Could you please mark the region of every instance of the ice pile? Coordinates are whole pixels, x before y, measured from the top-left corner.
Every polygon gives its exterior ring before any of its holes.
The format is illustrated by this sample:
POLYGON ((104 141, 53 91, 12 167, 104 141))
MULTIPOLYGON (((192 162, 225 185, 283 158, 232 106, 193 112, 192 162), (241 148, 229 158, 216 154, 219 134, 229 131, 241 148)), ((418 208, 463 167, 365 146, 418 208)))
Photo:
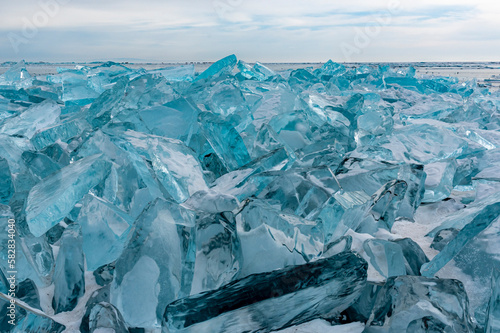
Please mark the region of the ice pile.
POLYGON ((259 62, 252 66, 230 55, 198 75, 192 65, 145 71, 110 62, 96 67, 79 67, 43 77, 31 77, 22 61, 0 76, 0 291, 0 332, 219 332, 271 332, 294 326, 299 330, 386 332, 496 332, 500 330, 500 139, 500 93, 478 88, 475 81, 463 82, 453 78, 417 78, 413 69, 363 65, 354 69, 329 61, 317 69, 308 68, 275 72, 259 62), (16 222, 16 325, 9 324, 8 221, 16 222))

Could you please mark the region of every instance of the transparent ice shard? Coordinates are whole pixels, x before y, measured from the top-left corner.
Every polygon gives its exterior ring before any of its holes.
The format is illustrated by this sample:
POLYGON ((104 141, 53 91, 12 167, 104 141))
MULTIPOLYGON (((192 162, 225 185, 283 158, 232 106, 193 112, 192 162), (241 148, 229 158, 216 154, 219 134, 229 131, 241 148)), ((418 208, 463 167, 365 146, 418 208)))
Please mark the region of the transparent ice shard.
POLYGON ((349 234, 327 244, 325 244, 323 252, 322 257, 326 258, 339 253, 351 250, 352 242, 352 238, 349 234))
POLYGON ((339 316, 344 318, 349 322, 358 321, 363 322, 363 324, 367 322, 370 316, 379 292, 382 289, 383 285, 376 283, 370 282, 368 281, 365 285, 358 300, 343 312, 339 316))
POLYGON ((468 299, 462 283, 457 280, 439 279, 411 276, 390 277, 379 292, 371 314, 364 332, 415 332, 420 327, 438 327, 437 332, 442 332, 445 328, 452 332, 474 332, 468 312, 468 299))
POLYGON ((371 265, 385 278, 393 276, 408 275, 420 275, 420 270, 423 264, 429 261, 425 254, 418 244, 413 241, 409 238, 388 241, 380 239, 366 239, 363 244, 363 249, 370 259, 371 265))
POLYGON ((26 151, 21 155, 23 160, 30 170, 34 176, 38 177, 41 180, 61 169, 61 166, 52 160, 51 158, 44 154, 36 152, 26 151))
POLYGON ((406 189, 406 182, 398 180, 394 180, 385 184, 375 193, 370 197, 363 191, 346 191, 343 189, 337 192, 326 202, 318 216, 318 221, 322 221, 324 226, 326 241, 327 242, 340 238, 350 229, 364 233, 375 234, 380 227, 390 231, 395 220, 397 212, 404 197, 406 189))
POLYGON ((94 305, 90 313, 89 320, 89 331, 94 332, 107 331, 117 333, 128 333, 129 331, 126 326, 120 313, 112 304, 101 302, 95 305, 94 305))
POLYGON ((28 107, 19 107, 19 109, 13 108, 13 103, 8 99, 0 95, 0 123, 5 121, 5 119, 7 119, 17 115, 21 112, 27 108, 28 107))
POLYGON ((87 74, 88 78, 88 86, 100 94, 109 89, 119 80, 123 77, 134 77, 142 74, 145 72, 141 69, 135 71, 122 65, 112 62, 107 62, 99 66, 91 67, 85 67, 81 69, 87 74))
POLYGON ((147 107, 164 104, 176 99, 179 97, 169 82, 161 75, 144 74, 134 78, 128 82, 122 98, 119 103, 119 107, 112 110, 111 115, 116 115, 123 111, 134 109, 135 110, 147 107))
POLYGON ((41 309, 40 304, 39 290, 34 282, 29 279, 25 279, 27 280, 22 281, 16 286, 17 288, 16 293, 16 297, 25 303, 33 308, 37 309, 41 309))
POLYGON ((483 318, 486 317, 487 308, 483 307, 490 299, 494 285, 491 281, 492 272, 498 267, 500 253, 496 245, 500 231, 499 215, 500 203, 487 205, 471 222, 461 229, 455 237, 430 262, 422 267, 422 275, 427 274, 434 274, 437 276, 460 276, 469 295, 471 313, 476 313, 476 320, 482 325, 483 318))
POLYGON ((22 159, 23 152, 29 150, 33 150, 33 147, 26 138, 11 136, 3 134, 0 134, 0 157, 5 159, 8 164, 11 176, 16 175, 12 179, 12 183, 16 192, 27 192, 35 183, 26 166, 22 159))
POLYGON ((101 286, 105 286, 110 284, 113 280, 113 275, 115 268, 115 264, 114 262, 109 264, 102 266, 95 270, 94 270, 93 274, 97 284, 101 286))
POLYGON ((144 157, 149 160, 158 180, 177 203, 183 202, 188 199, 191 195, 198 191, 207 189, 207 187, 200 164, 193 151, 179 141, 161 137, 146 135, 142 133, 133 131, 127 131, 124 136, 138 151, 144 157))
POLYGON ((38 290, 35 284, 29 279, 19 282, 20 281, 13 282, 11 273, 7 275, 7 279, 0 271, 1 282, 0 283, 1 294, 0 303, 0 331, 5 332, 12 332, 10 331, 20 332, 19 327, 26 317, 27 316, 32 319, 32 313, 25 309, 25 304, 33 310, 40 310, 40 303, 38 290), (13 303, 5 296, 13 293, 15 294, 16 303, 12 304, 13 303), (21 301, 23 305, 22 308, 17 301, 21 301), (9 290, 13 287, 14 291, 9 290))
POLYGON ((430 163, 424 166, 424 172, 426 173, 425 190, 424 196, 422 202, 426 203, 439 201, 449 196, 453 188, 453 181, 455 173, 457 169, 456 161, 452 160, 450 161, 430 163))
POLYGON ((450 241, 430 262, 422 266, 421 272, 423 276, 432 277, 451 260, 470 242, 480 233, 491 225, 499 217, 500 207, 500 202, 486 206, 478 215, 475 216, 473 220, 461 229, 457 236, 450 241))
MULTIPOLYGON (((11 331, 13 333, 27 333, 50 332, 61 333, 67 328, 63 325, 51 319, 51 318, 35 314, 30 312, 27 316, 20 320, 17 324, 11 331)), ((11 324, 8 328, 12 328, 11 324)))
POLYGON ((391 241, 393 242, 401 247, 403 255, 405 260, 406 272, 407 275, 420 275, 420 271, 423 264, 429 262, 429 260, 424 252, 418 244, 410 238, 404 238, 391 241))
POLYGON ((216 79, 222 75, 231 73, 233 69, 237 62, 237 57, 233 54, 219 60, 213 64, 206 70, 195 78, 195 82, 203 80, 212 79, 216 79))
POLYGON ((468 142, 455 134, 450 130, 443 127, 434 126, 429 124, 417 124, 402 127, 394 131, 392 135, 385 137, 379 141, 380 147, 390 149, 395 160, 413 163, 427 164, 457 157, 467 154, 469 146, 468 142))
POLYGON ((256 62, 253 67, 254 72, 257 73, 260 77, 262 81, 262 79, 266 80, 276 75, 276 73, 272 70, 266 66, 259 62, 256 62))
POLYGON ((99 289, 92 294, 85 305, 85 312, 82 317, 79 329, 81 333, 90 333, 89 325, 89 321, 91 312, 94 307, 95 306, 100 303, 109 304, 110 294, 110 287, 111 286, 107 285, 99 289))
POLYGON ((386 278, 394 276, 406 275, 405 260, 401 247, 391 242, 378 239, 368 239, 363 244, 363 248, 370 258, 370 262, 379 273, 386 278))
POLYGON ((205 105, 209 108, 211 112, 218 114, 225 118, 240 115, 244 118, 248 114, 249 110, 243 94, 239 87, 232 81, 228 80, 224 80, 216 83, 211 89, 210 93, 207 97, 206 103, 205 105))
POLYGON ((279 202, 280 208, 282 212, 296 215, 305 218, 314 219, 322 208, 323 205, 330 197, 334 193, 339 189, 338 184, 328 168, 296 168, 280 172, 268 173, 266 174, 274 176, 271 183, 257 196, 260 198, 279 202))
POLYGON ((212 189, 220 193, 224 193, 232 195, 241 201, 252 196, 258 196, 261 191, 273 181, 276 177, 281 175, 280 173, 276 174, 276 172, 289 169, 294 161, 292 157, 287 153, 285 149, 281 148, 273 151, 252 161, 252 162, 237 170, 228 173, 218 178, 212 185, 212 189))
POLYGON ((338 76, 344 73, 346 70, 345 66, 341 64, 336 63, 331 60, 328 60, 327 62, 323 64, 321 68, 318 71, 322 77, 323 80, 329 80, 334 76, 338 76))
POLYGON ((253 70, 252 66, 245 62, 241 60, 238 60, 237 65, 238 70, 241 71, 237 74, 240 75, 245 79, 259 79, 259 75, 253 71, 253 70))
POLYGON ((234 127, 213 113, 204 112, 199 114, 199 120, 203 131, 208 141, 223 164, 229 171, 235 170, 250 162, 250 157, 247 149, 241 137, 234 127))
MULTIPOLYGON (((372 203, 370 207, 370 214, 376 222, 376 226, 384 228, 390 231, 395 221, 396 216, 402 201, 403 201, 407 188, 407 183, 402 180, 394 180, 385 184, 371 197, 372 203)), ((362 224, 361 229, 370 230, 370 225, 366 224, 366 229, 362 224)))
MULTIPOLYGON (((16 278, 19 282, 28 279, 34 281, 38 287, 46 287, 51 283, 54 263, 52 249, 43 237, 37 238, 29 238, 17 236, 16 241, 15 266, 17 271, 16 278)), ((9 240, 12 240, 8 233, 9 229, 8 220, 13 218, 16 222, 16 218, 9 206, 0 204, 0 222, 2 234, 0 236, 0 271, 4 272, 13 271, 9 266, 9 244, 9 240)), ((21 223, 16 223, 18 233, 22 232, 21 223)))
POLYGON ((386 134, 387 133, 392 132, 394 123, 393 116, 394 116, 391 108, 382 107, 378 107, 367 110, 357 118, 357 130, 355 134, 355 138, 358 145, 368 144, 376 138, 386 134))
POLYGON ((232 281, 240 271, 243 260, 238 236, 236 232, 236 224, 231 213, 222 213, 220 214, 204 214, 197 217, 196 225, 196 258, 192 285, 191 290, 191 294, 195 294, 209 290, 217 289, 223 285, 232 281))
POLYGON ((341 237, 350 229, 356 229, 359 224, 367 213, 370 206, 368 206, 370 198, 364 191, 340 191, 335 193, 333 197, 326 202, 318 216, 318 221, 321 221, 323 225, 325 234, 325 243, 335 240, 341 237))
POLYGON ((267 332, 298 324, 320 317, 334 316, 346 308, 356 300, 366 282, 366 262, 351 252, 345 252, 329 258, 297 266, 290 266, 283 269, 249 276, 226 285, 222 288, 175 301, 166 307, 163 326, 171 332, 267 332))
POLYGON ((116 114, 120 106, 120 102, 123 98, 127 84, 128 84, 129 80, 128 78, 121 78, 115 83, 111 89, 105 91, 97 98, 93 102, 89 108, 87 112, 86 119, 93 127, 100 127, 109 122, 112 116, 116 114))
POLYGON ((23 272, 35 276, 34 281, 38 284, 44 286, 50 283, 53 277, 54 265, 54 259, 52 247, 49 244, 44 237, 31 237, 27 236, 22 239, 20 243, 20 250, 22 249, 24 257, 31 266, 31 272, 23 272))
POLYGON ((93 135, 78 148, 77 153, 79 157, 86 157, 98 154, 103 154, 103 158, 112 163, 111 172, 104 182, 94 189, 94 193, 111 203, 121 210, 125 211, 133 218, 137 217, 146 205, 157 197, 162 195, 145 162, 134 149, 129 146, 124 147, 100 130, 97 130, 93 135))
POLYGON ((487 313, 485 325, 485 333, 491 333, 500 331, 500 274, 499 270, 495 268, 492 272, 491 283, 491 296, 488 303, 487 309, 487 313))
POLYGON ((309 88, 315 84, 319 82, 318 78, 306 69, 300 68, 290 72, 288 79, 288 83, 292 88, 296 92, 301 92, 309 88))
POLYGON ((99 96, 99 93, 94 90, 89 86, 88 81, 87 74, 80 70, 71 70, 60 74, 60 79, 62 86, 62 93, 61 100, 67 104, 76 105, 83 105, 90 104, 95 98, 99 96))
POLYGON ((56 163, 60 166, 66 166, 70 164, 70 158, 68 152, 65 148, 63 148, 64 144, 62 143, 57 143, 50 145, 40 151, 40 152, 44 154, 50 158, 56 163))
POLYGON ((82 134, 84 130, 88 129, 90 127, 88 123, 78 114, 77 114, 66 119, 60 123, 48 128, 43 129, 35 134, 31 139, 33 146, 38 150, 45 148, 59 141, 68 142, 69 140, 82 134))
POLYGON ((226 194, 217 192, 210 189, 206 191, 199 191, 193 194, 188 200, 183 203, 183 206, 195 211, 199 212, 210 213, 229 212, 233 211, 239 207, 237 198, 231 195, 226 194))
MULTIPOLYGON (((406 164, 400 165, 389 163, 385 161, 377 161, 370 158, 364 159, 351 157, 344 160, 340 165, 335 172, 337 178, 343 189, 347 191, 358 191, 362 190, 368 194, 371 195, 378 191, 383 185, 396 179, 406 183, 406 191, 403 198, 399 204, 399 208, 395 214, 395 218, 402 217, 412 220, 416 209, 419 207, 424 194, 425 188, 424 184, 426 175, 423 171, 423 166, 418 164, 406 164)), ((402 183, 398 183, 397 187, 401 187, 402 183)))
MULTIPOLYGON (((129 68, 121 64, 112 61, 108 61, 98 66, 92 67, 84 67, 85 71, 89 73, 89 75, 102 74, 113 77, 118 76, 122 74, 126 74, 131 72, 132 70, 129 68)), ((81 67, 83 66, 77 66, 79 67, 77 68, 81 67)))
POLYGON ((61 238, 61 244, 58 255, 53 279, 55 287, 52 305, 56 313, 64 312, 73 310, 76 306, 79 298, 83 296, 85 290, 84 267, 84 255, 82 249, 82 236, 80 226, 76 224, 72 224, 66 228, 61 238))
POLYGON ((500 156, 500 149, 492 149, 485 152, 481 156, 477 164, 477 168, 474 173, 476 173, 473 178, 476 179, 480 179, 494 181, 500 181, 500 176, 498 172, 500 156))
POLYGON ((290 87, 282 83, 275 83, 269 82, 256 84, 252 81, 245 81, 241 83, 242 91, 247 91, 259 96, 259 100, 252 109, 252 113, 253 123, 256 129, 262 129, 263 126, 266 126, 270 119, 277 115, 288 112, 294 109, 296 95, 292 92, 290 87), (266 90, 265 94, 260 93, 262 89, 266 90))
POLYGON ((52 125, 58 120, 61 113, 61 109, 59 105, 53 101, 48 100, 41 103, 33 105, 16 117, 12 117, 1 126, 0 132, 12 135, 21 135, 31 139, 36 132, 52 125))
POLYGON ((83 249, 87 266, 87 270, 93 271, 101 266, 115 261, 121 254, 125 245, 132 223, 131 217, 104 200, 88 194, 81 201, 82 208, 76 222, 81 226, 83 239, 83 249))
POLYGON ((22 60, 10 68, 4 73, 0 77, 0 84, 15 85, 27 80, 31 79, 32 76, 30 74, 26 69, 26 64, 24 60, 22 60))
POLYGON ((458 230, 453 228, 449 228, 447 229, 443 229, 437 232, 434 238, 430 247, 439 251, 442 251, 447 244, 454 238, 456 237, 460 230, 458 230))
POLYGON ((243 265, 240 276, 246 276, 250 274, 259 273, 285 267, 290 264, 300 264, 316 258, 323 252, 323 239, 322 226, 317 222, 306 220, 296 216, 282 213, 264 201, 260 200, 250 200, 236 217, 237 229, 241 245, 243 260, 243 265), (261 259, 268 253, 276 253, 265 261, 261 259))
POLYGON ((295 111, 297 112, 288 113, 275 116, 269 123, 270 127, 277 133, 277 137, 280 142, 292 151, 304 148, 306 146, 313 143, 312 139, 314 126, 308 116, 303 112, 295 111))
POLYGON ((325 166, 338 165, 343 159, 348 151, 352 150, 354 141, 350 133, 350 130, 343 124, 337 122, 332 125, 326 123, 317 128, 311 133, 313 142, 301 148, 295 152, 301 166, 325 166))
POLYGON ((46 178, 32 188, 28 196, 26 206, 26 219, 31 232, 37 237, 42 235, 66 216, 73 208, 76 203, 95 186, 105 179, 109 172, 111 167, 110 163, 103 160, 100 155, 94 155, 75 162, 46 178))
POLYGON ((148 73, 155 74, 159 74, 165 77, 169 81, 185 81, 192 82, 194 78, 195 74, 195 69, 193 64, 188 65, 184 65, 172 67, 167 67, 148 71, 148 73))
POLYGON ((152 134, 180 140, 189 145, 192 137, 199 129, 197 121, 199 110, 193 102, 193 101, 182 98, 172 101, 161 106, 157 106, 146 108, 139 110, 140 117, 152 134))
POLYGON ((189 294, 193 275, 193 269, 195 258, 195 241, 194 237, 195 213, 185 209, 173 203, 158 199, 148 206, 135 222, 134 228, 130 233, 127 245, 115 265, 114 279, 111 286, 111 302, 121 313, 128 326, 153 328, 161 325, 159 321, 167 304, 180 297, 189 294), (146 299, 149 301, 142 304, 136 303, 137 299, 146 299))
POLYGON ((115 84, 112 89, 106 91, 95 100, 90 107, 86 115, 86 120, 94 127, 101 127, 111 121, 112 123, 127 122, 135 128, 144 126, 140 118, 137 113, 137 110, 149 107, 159 106, 176 99, 179 97, 172 87, 163 76, 156 74, 144 74, 130 80, 126 77, 120 78, 115 84))
POLYGON ((8 163, 6 159, 0 157, 0 204, 7 204, 14 193, 14 190, 12 182, 12 178, 8 163))
POLYGON ((225 174, 229 173, 227 169, 223 164, 219 156, 215 152, 208 142, 203 137, 204 144, 202 150, 204 151, 198 157, 201 163, 202 167, 205 172, 205 175, 208 182, 212 183, 225 174))
POLYGON ((451 210, 442 223, 428 233, 426 236, 435 237, 438 232, 444 229, 448 229, 452 228, 455 229, 460 230, 469 223, 479 214, 487 207, 496 203, 500 202, 500 195, 494 188, 492 193, 485 190, 487 196, 483 198, 478 198, 473 202, 465 207, 462 205, 462 209, 458 209, 451 210))

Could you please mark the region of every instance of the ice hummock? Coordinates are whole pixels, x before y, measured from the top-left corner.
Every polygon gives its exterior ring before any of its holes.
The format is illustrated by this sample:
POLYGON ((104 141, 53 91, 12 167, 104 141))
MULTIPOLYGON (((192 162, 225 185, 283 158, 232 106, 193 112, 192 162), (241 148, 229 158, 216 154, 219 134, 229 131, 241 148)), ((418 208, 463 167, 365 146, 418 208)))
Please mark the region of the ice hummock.
POLYGON ((417 76, 414 68, 368 65, 354 67, 329 61, 319 68, 303 68, 280 71, 261 63, 249 64, 230 54, 199 74, 192 65, 154 69, 134 69, 110 62, 93 67, 81 66, 46 76, 32 76, 22 61, 0 76, 0 290, 2 319, 8 306, 8 219, 16 220, 17 322, 13 326, 2 321, 0 330, 13 332, 110 331, 260 332, 300 330, 387 332, 492 332, 498 329, 498 253, 500 202, 500 142, 499 91, 478 88, 475 81, 417 76))

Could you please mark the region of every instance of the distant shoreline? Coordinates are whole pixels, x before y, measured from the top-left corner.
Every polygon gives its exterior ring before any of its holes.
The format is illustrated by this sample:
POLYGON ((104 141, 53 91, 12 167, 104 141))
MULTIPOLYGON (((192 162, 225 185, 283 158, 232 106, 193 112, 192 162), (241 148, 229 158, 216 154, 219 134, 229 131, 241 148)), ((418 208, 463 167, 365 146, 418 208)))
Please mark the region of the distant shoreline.
MULTIPOLYGON (((369 65, 386 65, 405 66, 411 65, 415 67, 468 67, 479 66, 483 68, 486 66, 500 67, 500 61, 475 61, 457 62, 435 61, 413 62, 405 62, 396 61, 392 62, 337 62, 348 66, 369 65)), ((98 66, 108 62, 113 62, 122 65, 142 65, 153 66, 162 65, 169 66, 192 65, 210 65, 214 63, 213 61, 183 62, 135 62, 113 61, 72 62, 52 62, 37 61, 33 62, 26 62, 26 65, 30 66, 37 65, 66 65, 77 65, 98 66)), ((260 62, 266 65, 304 65, 315 66, 324 64, 326 62, 260 62)), ((0 67, 11 66, 17 63, 16 61, 5 61, 0 64, 0 67)), ((255 64, 255 62, 247 62, 250 64, 255 64)))

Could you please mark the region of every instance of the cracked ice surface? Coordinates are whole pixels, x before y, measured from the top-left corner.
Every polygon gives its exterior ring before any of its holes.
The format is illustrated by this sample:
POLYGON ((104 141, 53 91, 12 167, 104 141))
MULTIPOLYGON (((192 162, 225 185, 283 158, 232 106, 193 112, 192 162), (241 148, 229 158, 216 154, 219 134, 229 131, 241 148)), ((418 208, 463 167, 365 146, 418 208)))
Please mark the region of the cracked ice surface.
POLYGON ((275 71, 260 63, 249 64, 229 55, 198 74, 191 65, 150 70, 134 69, 111 62, 95 67, 79 66, 46 76, 31 76, 22 61, 0 76, 0 316, 0 332, 339 332, 493 332, 499 329, 500 209, 500 93, 478 87, 476 82, 443 77, 416 77, 414 68, 367 65, 351 68, 328 60, 322 67, 275 71), (9 287, 8 272, 9 220, 16 220, 16 323, 8 324, 9 287))

